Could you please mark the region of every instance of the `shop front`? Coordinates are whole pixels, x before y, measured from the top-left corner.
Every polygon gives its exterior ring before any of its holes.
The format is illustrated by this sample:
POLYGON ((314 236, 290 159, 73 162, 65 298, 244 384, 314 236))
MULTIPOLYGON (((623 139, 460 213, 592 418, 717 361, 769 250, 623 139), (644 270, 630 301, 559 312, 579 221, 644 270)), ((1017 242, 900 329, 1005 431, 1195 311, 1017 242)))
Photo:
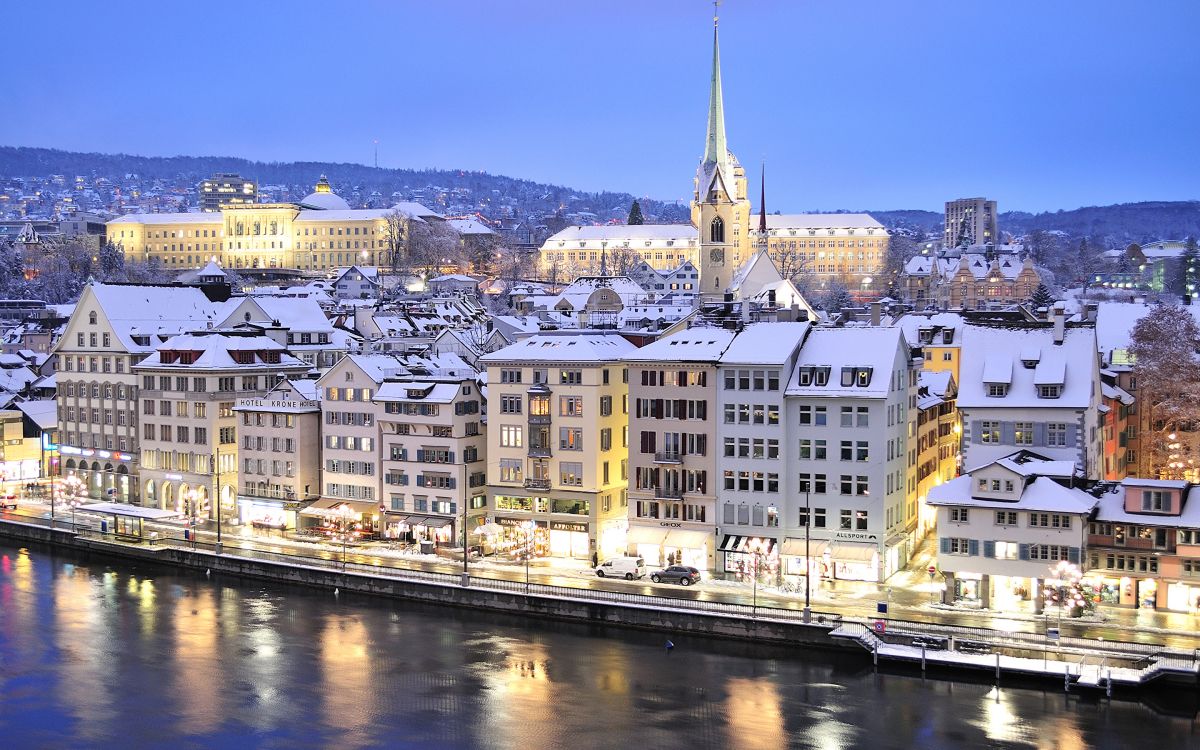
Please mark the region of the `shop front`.
POLYGON ((711 548, 713 537, 708 531, 682 528, 678 522, 660 522, 655 526, 631 524, 628 534, 628 554, 644 558, 648 567, 662 567, 670 565, 687 565, 705 572, 711 568, 711 548))
POLYGON ((299 502, 256 497, 238 496, 238 520, 244 527, 266 534, 282 533, 295 530, 298 526, 298 518, 299 502))
POLYGON ((884 568, 883 575, 885 579, 898 572, 905 569, 908 563, 911 547, 911 541, 907 534, 897 534, 885 541, 884 562, 884 568))
POLYGON ((976 605, 982 605, 984 594, 984 587, 985 583, 984 576, 978 573, 961 571, 954 573, 952 593, 952 601, 976 605))
POLYGON ((1200 582, 1195 583, 1179 581, 1166 584, 1166 608, 1174 611, 1195 613, 1200 612, 1200 582))
POLYGON ((626 554, 629 525, 628 520, 622 518, 602 521, 598 523, 598 535, 597 547, 599 560, 605 560, 626 554))
POLYGON ((832 566, 833 578, 843 580, 851 580, 875 582, 879 581, 879 553, 877 544, 845 541, 835 541, 829 556, 828 564, 832 566))
POLYGON ((369 502, 322 498, 299 511, 300 532, 329 537, 333 537, 347 534, 357 539, 369 539, 378 536, 380 524, 380 514, 377 506, 369 502))
POLYGON ((548 524, 549 555, 555 557, 589 559, 591 555, 589 531, 589 524, 585 522, 550 520, 548 524))
POLYGON ((725 535, 719 546, 719 561, 722 571, 739 579, 750 580, 756 575, 760 581, 775 581, 780 576, 781 567, 780 548, 775 538, 732 535, 725 535))
POLYGON ((457 543, 455 518, 447 516, 432 516, 392 513, 388 512, 384 514, 381 534, 382 538, 418 544, 425 541, 436 546, 453 545, 457 543))
POLYGON ((489 547, 484 549, 486 553, 518 560, 546 557, 550 552, 550 540, 548 524, 544 521, 538 521, 526 518, 498 516, 493 520, 498 527, 497 532, 489 539, 489 547))
POLYGON ((811 570, 811 574, 815 579, 832 577, 832 568, 828 563, 829 557, 830 541, 822 539, 816 539, 792 538, 785 538, 781 546, 782 550, 783 575, 802 579, 806 574, 806 568, 811 570), (810 561, 806 566, 806 558, 810 561))

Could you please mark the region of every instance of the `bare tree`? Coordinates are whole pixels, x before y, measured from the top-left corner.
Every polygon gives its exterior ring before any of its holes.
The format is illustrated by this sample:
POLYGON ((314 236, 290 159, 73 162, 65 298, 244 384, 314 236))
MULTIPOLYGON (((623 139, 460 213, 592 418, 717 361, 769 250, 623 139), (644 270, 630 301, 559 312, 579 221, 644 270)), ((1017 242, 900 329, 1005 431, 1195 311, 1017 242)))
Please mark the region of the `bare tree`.
POLYGON ((385 249, 388 254, 389 264, 393 273, 400 272, 407 255, 406 241, 408 236, 409 216, 398 209, 392 209, 385 217, 385 223, 383 228, 385 249))
POLYGON ((1200 328, 1187 308, 1175 305, 1160 305, 1137 321, 1133 329, 1130 350, 1135 359, 1134 371, 1143 408, 1149 410, 1149 431, 1143 433, 1143 445, 1150 458, 1150 470, 1166 478, 1183 478, 1185 469, 1190 463, 1188 456, 1195 454, 1195 426, 1200 423, 1200 365, 1196 353, 1200 346, 1200 328))
POLYGON ((412 222, 409 227, 406 270, 429 278, 437 275, 443 267, 450 266, 461 268, 464 264, 463 254, 458 234, 449 224, 442 220, 412 222))

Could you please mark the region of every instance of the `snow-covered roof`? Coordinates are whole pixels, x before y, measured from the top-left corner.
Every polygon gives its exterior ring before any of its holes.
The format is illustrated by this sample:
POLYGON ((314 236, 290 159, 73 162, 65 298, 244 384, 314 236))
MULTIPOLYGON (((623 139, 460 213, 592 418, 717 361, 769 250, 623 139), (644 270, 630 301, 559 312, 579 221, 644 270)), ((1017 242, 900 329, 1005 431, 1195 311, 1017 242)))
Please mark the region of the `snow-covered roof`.
POLYGON ((465 235, 492 235, 496 233, 489 227, 473 218, 464 218, 462 219, 448 219, 447 223, 460 234, 465 235))
POLYGON ((810 324, 806 322, 763 322, 746 326, 743 330, 739 331, 720 357, 721 364, 739 365, 744 364, 779 365, 785 364, 787 359, 802 342, 810 328, 810 324))
POLYGON ((327 192, 313 192, 303 198, 299 203, 321 210, 350 210, 349 203, 335 193, 326 191, 327 192))
POLYGON ((959 409, 977 407, 1066 408, 1081 409, 1090 406, 1093 394, 1093 381, 1097 378, 1095 334, 1092 328, 1066 328, 1062 344, 1054 344, 1052 328, 1046 327, 994 327, 967 325, 963 329, 959 388, 957 403, 959 409), (1043 377, 1058 377, 1061 368, 1063 387, 1059 398, 1039 398, 1035 380, 1038 370, 1025 368, 1021 362, 1021 355, 1032 346, 1040 347, 1042 362, 1065 363, 1060 366, 1050 364, 1043 377), (1001 396, 988 396, 988 383, 1010 383, 1007 393, 1001 396))
POLYGON ((898 327, 862 327, 858 328, 814 328, 802 347, 794 370, 791 375, 785 395, 828 397, 844 396, 862 398, 882 398, 887 396, 898 350, 903 343, 903 331, 898 327), (841 371, 843 367, 866 368, 871 369, 871 379, 866 387, 842 386, 841 371), (830 367, 828 382, 824 385, 800 385, 800 372, 802 367, 830 367))
MULTIPOLYGON (((1112 491, 1104 493, 1100 498, 1095 520, 1103 522, 1133 524, 1145 526, 1168 526, 1182 528, 1200 529, 1200 493, 1194 485, 1186 492, 1181 513, 1177 515, 1157 513, 1137 513, 1127 511, 1125 507, 1125 493, 1121 486, 1115 486, 1112 491)), ((1136 481, 1138 486, 1153 486, 1140 479, 1136 481)))
POLYGON ((675 333, 665 338, 661 338, 639 349, 627 357, 625 361, 636 362, 700 362, 717 363, 735 336, 734 331, 720 328, 692 327, 675 333))
POLYGON ((431 279, 430 278, 428 283, 447 282, 466 282, 475 283, 475 279, 469 276, 462 274, 444 274, 431 279))
POLYGON ((1018 500, 1010 500, 974 497, 972 493, 974 487, 972 475, 966 474, 929 489, 926 503, 932 506, 949 506, 985 508, 999 510, 1019 510, 1083 515, 1090 514, 1099 501, 1095 496, 1081 489, 1067 487, 1046 476, 1038 476, 1026 485, 1018 500))
POLYGON ((139 213, 127 214, 108 221, 106 225, 121 224, 139 224, 156 225, 189 223, 194 224, 209 224, 219 227, 223 221, 220 213, 212 212, 190 212, 188 213, 139 213))
MULTIPOLYGON (((1099 349, 1105 356, 1106 361, 1111 360, 1111 353, 1115 350, 1125 350, 1130 347, 1133 328, 1140 319, 1148 314, 1154 309, 1154 305, 1142 303, 1100 302, 1097 309, 1096 333, 1099 349)), ((1184 307, 1200 325, 1200 306, 1192 306, 1184 307)))
POLYGON ((389 402, 411 401, 427 403, 433 402, 442 403, 451 403, 457 395, 459 387, 458 383, 406 382, 389 381, 382 384, 373 398, 374 401, 389 402))
POLYGON ((808 214, 767 214, 768 232, 783 231, 793 229, 799 230, 844 229, 875 229, 877 234, 887 235, 882 224, 868 214, 862 213, 837 213, 831 214, 812 213, 808 214))
POLYGON ((549 248, 552 243, 567 242, 607 241, 611 249, 625 241, 634 242, 643 242, 647 240, 675 240, 686 244, 687 240, 695 242, 698 238, 697 229, 690 224, 644 224, 636 225, 570 226, 549 237, 544 244, 543 248, 549 248))
POLYGON ((494 352, 483 355, 480 359, 481 364, 494 364, 514 362, 541 362, 614 363, 637 349, 635 345, 620 335, 588 333, 556 334, 544 333, 525 338, 494 352))
POLYGON ((264 335, 252 336, 231 336, 217 333, 213 334, 183 334, 170 338, 138 364, 135 369, 158 368, 178 368, 191 370, 208 369, 260 369, 264 367, 297 367, 307 369, 308 365, 287 352, 284 346, 264 335), (251 363, 238 363, 229 352, 279 352, 279 363, 267 363, 259 356, 251 363), (191 363, 171 362, 162 362, 163 351, 183 351, 200 352, 191 363))
POLYGON ((196 275, 199 277, 209 277, 218 276, 224 278, 228 276, 214 261, 210 260, 196 275))
POLYGON ((220 310, 220 304, 211 302, 198 288, 190 287, 135 285, 111 285, 92 283, 88 287, 125 347, 132 352, 150 351, 162 342, 153 339, 147 344, 137 344, 132 340, 133 335, 170 336, 186 331, 204 327, 210 322, 215 323, 220 310))
POLYGON ((314 297, 299 297, 264 295, 255 295, 248 298, 232 297, 225 304, 227 318, 218 327, 236 325, 244 322, 263 323, 279 321, 280 325, 297 332, 330 332, 334 327, 314 297), (244 313, 239 315, 235 312, 237 308, 242 307, 248 300, 257 306, 263 314, 251 311, 249 320, 245 319, 244 313))
POLYGON ((21 411, 43 430, 54 430, 57 426, 57 402, 53 399, 24 401, 15 405, 21 411))

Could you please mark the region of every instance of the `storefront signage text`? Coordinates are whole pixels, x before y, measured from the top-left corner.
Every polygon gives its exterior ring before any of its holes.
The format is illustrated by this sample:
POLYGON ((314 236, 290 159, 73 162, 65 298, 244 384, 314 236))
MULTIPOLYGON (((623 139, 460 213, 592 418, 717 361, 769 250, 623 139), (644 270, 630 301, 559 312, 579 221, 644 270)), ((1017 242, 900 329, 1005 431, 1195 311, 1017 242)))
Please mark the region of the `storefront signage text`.
POLYGON ((837 532, 834 538, 845 540, 877 541, 877 536, 872 534, 859 533, 853 532, 837 532))

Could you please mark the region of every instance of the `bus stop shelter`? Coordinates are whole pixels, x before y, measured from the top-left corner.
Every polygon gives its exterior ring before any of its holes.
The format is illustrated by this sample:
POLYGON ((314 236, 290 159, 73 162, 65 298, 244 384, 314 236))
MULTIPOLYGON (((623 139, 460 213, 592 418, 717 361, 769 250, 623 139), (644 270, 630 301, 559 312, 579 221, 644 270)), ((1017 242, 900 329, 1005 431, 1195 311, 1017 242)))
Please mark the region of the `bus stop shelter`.
POLYGON ((88 511, 106 516, 101 521, 101 533, 111 533, 117 537, 139 541, 146 540, 145 521, 159 521, 177 518, 181 515, 175 511, 141 507, 123 503, 101 502, 78 506, 78 511, 88 511))

